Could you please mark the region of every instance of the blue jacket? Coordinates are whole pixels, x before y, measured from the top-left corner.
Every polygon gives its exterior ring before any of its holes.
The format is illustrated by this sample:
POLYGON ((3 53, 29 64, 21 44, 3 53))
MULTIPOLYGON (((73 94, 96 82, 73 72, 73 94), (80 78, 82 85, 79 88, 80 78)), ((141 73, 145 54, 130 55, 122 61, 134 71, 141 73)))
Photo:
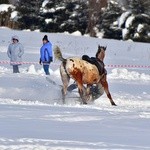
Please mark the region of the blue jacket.
POLYGON ((53 57, 52 48, 52 44, 49 42, 48 41, 45 45, 44 43, 40 50, 40 61, 43 63, 49 63, 53 61, 53 57))

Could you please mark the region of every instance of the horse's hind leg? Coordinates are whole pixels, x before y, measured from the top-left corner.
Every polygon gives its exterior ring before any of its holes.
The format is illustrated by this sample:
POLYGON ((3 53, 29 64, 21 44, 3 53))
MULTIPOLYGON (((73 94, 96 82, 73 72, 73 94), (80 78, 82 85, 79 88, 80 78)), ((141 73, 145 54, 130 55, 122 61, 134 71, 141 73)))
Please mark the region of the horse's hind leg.
POLYGON ((104 90, 106 94, 110 101, 111 105, 115 105, 116 106, 115 102, 113 100, 109 91, 108 84, 107 79, 106 81, 106 76, 104 76, 104 77, 101 81, 101 83, 104 88, 104 90))
POLYGON ((63 104, 65 104, 65 98, 67 91, 68 86, 70 79, 70 78, 66 72, 63 66, 61 66, 60 69, 61 78, 63 85, 62 92, 62 96, 63 104))
POLYGON ((87 99, 85 97, 85 88, 84 85, 82 89, 78 89, 79 94, 82 100, 83 105, 84 104, 87 104, 87 99))
POLYGON ((62 96, 63 104, 65 104, 65 97, 67 93, 67 88, 70 80, 69 76, 65 76, 63 75, 62 79, 63 85, 62 92, 62 96))

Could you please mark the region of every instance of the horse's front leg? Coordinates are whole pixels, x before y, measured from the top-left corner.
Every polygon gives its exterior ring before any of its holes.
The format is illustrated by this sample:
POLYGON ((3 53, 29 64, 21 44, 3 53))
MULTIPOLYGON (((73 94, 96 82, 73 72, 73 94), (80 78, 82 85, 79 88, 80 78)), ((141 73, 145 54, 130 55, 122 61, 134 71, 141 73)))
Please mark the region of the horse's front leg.
POLYGON ((106 94, 110 101, 111 105, 112 105, 116 106, 115 102, 113 100, 109 91, 108 84, 107 79, 106 81, 106 77, 105 75, 101 81, 101 83, 104 88, 104 90, 106 94))

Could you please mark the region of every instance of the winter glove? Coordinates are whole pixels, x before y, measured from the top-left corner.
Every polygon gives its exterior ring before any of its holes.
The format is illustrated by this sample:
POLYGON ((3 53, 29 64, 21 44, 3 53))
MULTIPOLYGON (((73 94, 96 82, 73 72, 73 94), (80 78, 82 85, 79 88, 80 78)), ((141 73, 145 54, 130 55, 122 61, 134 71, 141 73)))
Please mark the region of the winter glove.
POLYGON ((40 58, 39 62, 40 66, 42 64, 41 60, 40 58))
POLYGON ((53 60, 53 57, 50 57, 50 62, 54 61, 53 60))

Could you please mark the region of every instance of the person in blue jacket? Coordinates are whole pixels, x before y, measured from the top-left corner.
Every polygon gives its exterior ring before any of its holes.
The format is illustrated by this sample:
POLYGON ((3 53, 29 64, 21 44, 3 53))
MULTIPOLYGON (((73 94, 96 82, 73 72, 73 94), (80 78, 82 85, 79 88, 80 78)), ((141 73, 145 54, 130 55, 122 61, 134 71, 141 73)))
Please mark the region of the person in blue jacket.
POLYGON ((43 45, 40 49, 40 59, 39 63, 42 64, 43 64, 43 68, 46 75, 50 75, 49 68, 50 63, 53 61, 52 45, 50 41, 49 43, 48 37, 49 36, 45 35, 42 40, 43 41, 43 45))

